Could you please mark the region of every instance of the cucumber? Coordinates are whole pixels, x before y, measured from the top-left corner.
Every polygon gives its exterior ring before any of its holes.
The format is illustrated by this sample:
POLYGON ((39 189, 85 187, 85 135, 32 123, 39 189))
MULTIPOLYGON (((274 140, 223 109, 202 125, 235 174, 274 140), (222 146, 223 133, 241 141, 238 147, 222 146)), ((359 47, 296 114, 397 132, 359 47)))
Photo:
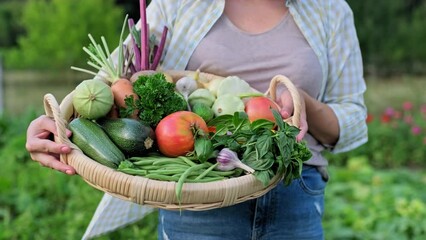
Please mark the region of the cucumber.
POLYGON ((117 168, 121 161, 125 160, 125 155, 121 151, 111 140, 108 136, 98 124, 90 120, 83 118, 75 118, 69 123, 68 127, 73 133, 70 139, 74 144, 80 148, 85 155, 102 164, 109 167, 113 168, 117 168))
POLYGON ((129 157, 136 156, 141 156, 145 155, 152 150, 154 143, 155 134, 153 130, 149 125, 145 124, 140 121, 134 119, 128 118, 120 118, 114 119, 108 118, 98 119, 99 126, 100 125, 109 137, 122 152, 129 157))

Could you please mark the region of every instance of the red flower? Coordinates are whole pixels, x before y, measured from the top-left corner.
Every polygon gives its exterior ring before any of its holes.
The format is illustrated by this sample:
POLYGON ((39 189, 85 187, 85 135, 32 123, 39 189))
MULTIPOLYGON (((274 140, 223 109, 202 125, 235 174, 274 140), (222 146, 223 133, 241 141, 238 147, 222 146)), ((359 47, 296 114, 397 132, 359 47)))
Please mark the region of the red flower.
POLYGON ((412 124, 413 122, 413 117, 410 115, 408 115, 404 117, 404 122, 408 124, 412 124))
POLYGON ((420 108, 421 112, 424 114, 426 114, 426 104, 423 104, 420 108))
POLYGON ((413 126, 411 129, 413 135, 419 135, 421 132, 421 128, 418 126, 413 126))
POLYGON ((395 111, 393 117, 396 119, 401 119, 402 115, 403 114, 399 111, 395 111))
POLYGON ((384 115, 388 116, 389 117, 393 117, 395 113, 395 111, 392 107, 388 107, 388 109, 387 107, 384 113, 384 115))
POLYGON ((373 115, 371 114, 367 114, 366 123, 369 123, 373 121, 374 119, 373 115))
POLYGON ((391 121, 391 117, 388 115, 387 114, 383 114, 381 117, 381 122, 384 123, 389 123, 391 121))
POLYGON ((403 103, 403 108, 405 111, 409 111, 412 110, 413 106, 412 102, 407 101, 403 103))

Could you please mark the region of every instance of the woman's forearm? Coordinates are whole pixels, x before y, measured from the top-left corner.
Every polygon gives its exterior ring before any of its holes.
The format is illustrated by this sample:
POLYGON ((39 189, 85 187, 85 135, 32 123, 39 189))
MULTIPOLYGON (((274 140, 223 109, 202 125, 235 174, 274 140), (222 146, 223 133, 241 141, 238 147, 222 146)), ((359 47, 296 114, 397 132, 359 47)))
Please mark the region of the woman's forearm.
POLYGON ((335 145, 339 137, 339 127, 338 120, 334 112, 328 105, 318 101, 310 96, 306 92, 300 91, 305 101, 307 118, 308 128, 309 133, 316 139, 323 144, 328 145, 335 145))

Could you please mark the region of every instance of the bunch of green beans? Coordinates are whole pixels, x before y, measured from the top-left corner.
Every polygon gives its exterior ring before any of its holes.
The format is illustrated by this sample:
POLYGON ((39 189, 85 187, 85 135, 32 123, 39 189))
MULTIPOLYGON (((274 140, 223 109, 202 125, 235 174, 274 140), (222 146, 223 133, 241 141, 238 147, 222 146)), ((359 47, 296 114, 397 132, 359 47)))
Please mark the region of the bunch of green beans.
POLYGON ((176 189, 176 195, 179 201, 182 189, 184 183, 202 183, 223 180, 231 177, 235 177, 241 175, 242 171, 239 169, 228 171, 221 171, 215 169, 218 163, 205 162, 203 163, 197 163, 186 157, 180 156, 175 158, 160 156, 146 156, 142 157, 131 157, 121 163, 117 170, 128 174, 142 176, 151 179, 163 181, 172 181, 177 182, 176 189))

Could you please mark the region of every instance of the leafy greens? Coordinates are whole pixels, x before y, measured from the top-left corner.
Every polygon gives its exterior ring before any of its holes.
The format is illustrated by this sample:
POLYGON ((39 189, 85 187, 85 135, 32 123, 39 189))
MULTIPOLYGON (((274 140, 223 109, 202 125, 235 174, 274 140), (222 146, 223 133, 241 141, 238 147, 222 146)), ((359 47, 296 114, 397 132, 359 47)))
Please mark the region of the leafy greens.
MULTIPOLYGON (((299 132, 298 128, 290 125, 284 121, 278 112, 273 110, 276 123, 276 128, 274 128, 274 123, 265 119, 261 119, 250 123, 247 114, 243 112, 237 112, 233 115, 223 115, 216 118, 208 123, 215 128, 217 131, 208 138, 211 142, 212 147, 195 149, 199 159, 214 155, 216 149, 228 148, 237 153, 241 158, 243 163, 249 166, 255 170, 254 175, 259 180, 266 186, 277 175, 282 175, 284 184, 289 185, 293 179, 300 177, 303 165, 303 163, 311 158, 312 154, 306 145, 306 142, 296 142, 296 136, 299 132)), ((206 137, 199 137, 195 142, 203 140, 203 145, 210 146, 205 143, 206 137)))
POLYGON ((127 107, 119 112, 124 116, 130 116, 135 109, 139 111, 139 117, 141 121, 146 123, 153 127, 154 127, 158 124, 160 120, 171 113, 187 109, 187 104, 183 96, 176 92, 174 83, 167 82, 163 73, 157 73, 149 75, 141 75, 133 84, 133 91, 141 98, 135 101, 132 97, 126 97, 125 102, 127 107))

